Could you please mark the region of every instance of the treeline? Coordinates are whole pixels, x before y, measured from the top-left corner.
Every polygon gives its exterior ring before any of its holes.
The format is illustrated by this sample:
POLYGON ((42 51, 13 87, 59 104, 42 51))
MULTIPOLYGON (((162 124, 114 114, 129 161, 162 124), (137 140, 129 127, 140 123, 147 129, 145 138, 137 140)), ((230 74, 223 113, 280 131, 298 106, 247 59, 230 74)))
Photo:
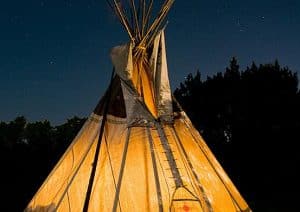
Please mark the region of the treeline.
POLYGON ((300 175, 298 173, 300 159, 298 146, 300 139, 300 98, 297 74, 286 67, 280 67, 278 60, 273 64, 258 65, 254 63, 244 71, 240 70, 237 60, 233 58, 224 73, 220 73, 203 80, 199 72, 188 75, 186 79, 174 92, 175 96, 194 124, 200 132, 238 188, 255 211, 294 211, 297 204, 298 191, 296 188, 299 184, 300 175))
MULTIPOLYGON (((297 188, 300 177, 297 171, 300 162, 298 149, 300 126, 300 94, 298 88, 298 79, 296 74, 286 67, 280 67, 278 60, 273 64, 258 65, 254 64, 241 71, 237 61, 234 57, 226 70, 206 79, 202 79, 200 72, 188 76, 173 93, 196 127, 200 132, 226 171, 254 211, 294 211, 296 207, 298 194, 297 188)), ((2 171, 0 175, 2 200, 0 211, 22 211, 59 159, 84 123, 85 119, 76 117, 70 119, 64 124, 57 126, 52 126, 48 120, 30 123, 23 117, 18 117, 10 122, 0 122, 0 159, 2 171)))
POLYGON ((30 123, 23 117, 17 117, 16 119, 8 123, 0 122, 0 151, 1 175, 0 173, 2 205, 0 203, 0 211, 23 211, 27 203, 32 197, 66 149, 84 123, 85 119, 83 118, 74 117, 70 119, 64 124, 52 127, 48 120, 30 123))

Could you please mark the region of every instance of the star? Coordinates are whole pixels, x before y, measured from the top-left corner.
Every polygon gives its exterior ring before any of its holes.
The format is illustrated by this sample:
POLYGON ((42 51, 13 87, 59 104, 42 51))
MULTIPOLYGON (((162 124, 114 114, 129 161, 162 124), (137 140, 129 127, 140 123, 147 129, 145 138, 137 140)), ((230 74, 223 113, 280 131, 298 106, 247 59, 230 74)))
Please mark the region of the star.
POLYGON ((244 32, 246 30, 247 26, 241 23, 239 16, 236 20, 236 23, 235 24, 238 29, 239 32, 244 32))
POLYGON ((240 20, 238 18, 237 20, 237 24, 236 22, 237 26, 241 26, 240 20))
POLYGON ((262 22, 265 21, 265 16, 258 16, 257 19, 262 22))

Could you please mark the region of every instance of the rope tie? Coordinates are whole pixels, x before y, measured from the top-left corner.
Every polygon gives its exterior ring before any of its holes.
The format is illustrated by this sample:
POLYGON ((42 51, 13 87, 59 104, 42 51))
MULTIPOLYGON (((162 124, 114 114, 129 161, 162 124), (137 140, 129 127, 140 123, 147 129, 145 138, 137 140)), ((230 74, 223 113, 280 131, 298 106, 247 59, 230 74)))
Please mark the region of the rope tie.
POLYGON ((145 51, 146 49, 146 47, 144 46, 139 45, 135 48, 145 51))

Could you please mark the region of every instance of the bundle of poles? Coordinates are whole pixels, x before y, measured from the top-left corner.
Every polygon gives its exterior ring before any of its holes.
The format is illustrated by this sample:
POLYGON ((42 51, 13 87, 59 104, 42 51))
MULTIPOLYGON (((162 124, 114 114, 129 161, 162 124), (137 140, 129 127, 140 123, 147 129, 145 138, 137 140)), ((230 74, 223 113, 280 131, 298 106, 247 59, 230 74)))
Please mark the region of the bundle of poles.
POLYGON ((154 38, 157 33, 161 28, 167 14, 175 0, 164 0, 164 1, 156 17, 152 21, 151 16, 152 11, 153 13, 153 4, 154 0, 106 0, 109 5, 114 12, 117 16, 121 24, 127 32, 131 40, 134 44, 136 50, 140 48, 145 49, 152 45, 154 38))

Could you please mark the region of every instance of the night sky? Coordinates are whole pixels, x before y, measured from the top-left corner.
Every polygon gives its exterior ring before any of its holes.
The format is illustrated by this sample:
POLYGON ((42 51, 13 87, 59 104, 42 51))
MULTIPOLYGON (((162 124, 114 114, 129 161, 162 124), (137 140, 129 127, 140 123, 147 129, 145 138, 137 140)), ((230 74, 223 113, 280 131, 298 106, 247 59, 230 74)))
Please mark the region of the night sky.
MULTIPOLYGON (((1 1, 0 12, 0 121, 7 121, 12 120, 19 115, 23 115, 30 121, 48 119, 54 124, 59 124, 75 115, 86 116, 91 112, 108 85, 112 67, 109 56, 110 49, 114 46, 128 41, 128 37, 104 0, 25 0, 1 1)), ((300 72, 300 0, 212 0, 208 1, 196 0, 176 0, 168 18, 169 23, 166 30, 167 50, 170 78, 173 89, 182 81, 186 75, 199 69, 203 77, 224 70, 232 56, 236 56, 243 69, 253 61, 260 63, 269 63, 278 58, 280 64, 288 66, 294 71, 300 72)))

